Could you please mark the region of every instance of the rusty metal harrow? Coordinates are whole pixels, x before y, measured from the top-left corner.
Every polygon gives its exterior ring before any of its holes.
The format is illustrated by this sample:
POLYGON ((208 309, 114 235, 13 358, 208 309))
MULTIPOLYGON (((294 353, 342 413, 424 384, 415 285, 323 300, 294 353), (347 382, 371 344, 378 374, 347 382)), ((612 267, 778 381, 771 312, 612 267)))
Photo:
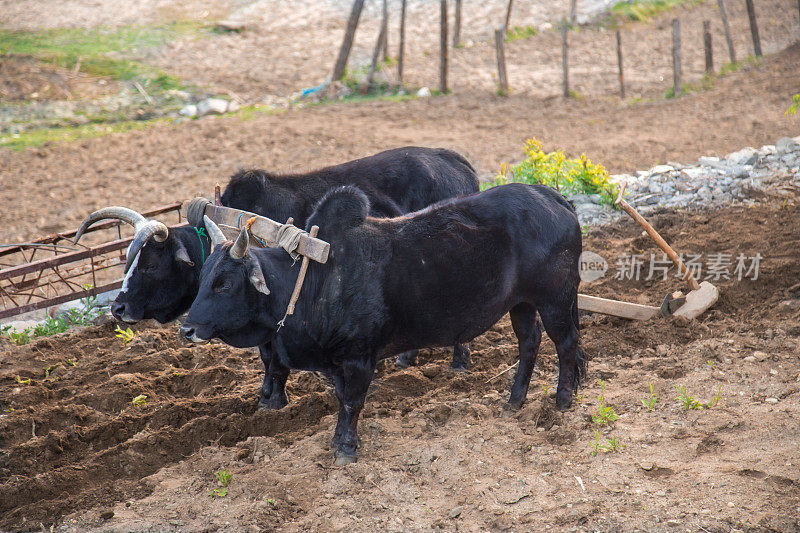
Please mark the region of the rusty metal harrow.
MULTIPOLYGON (((0 246, 0 319, 54 306, 81 298, 93 296, 121 287, 127 248, 133 238, 122 238, 119 221, 111 221, 91 227, 86 233, 94 233, 100 243, 92 246, 74 245, 72 241, 77 231, 54 234, 37 239, 31 242, 8 246, 0 246)), ((147 217, 168 217, 174 213, 179 224, 182 220, 180 212, 181 203, 174 203, 143 213, 147 217)))

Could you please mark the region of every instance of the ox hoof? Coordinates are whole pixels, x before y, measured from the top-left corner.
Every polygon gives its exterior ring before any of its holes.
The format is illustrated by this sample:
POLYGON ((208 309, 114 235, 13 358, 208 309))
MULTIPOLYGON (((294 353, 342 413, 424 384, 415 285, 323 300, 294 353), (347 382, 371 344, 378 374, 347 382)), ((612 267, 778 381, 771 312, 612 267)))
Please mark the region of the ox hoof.
POLYGON ((513 402, 509 401, 503 405, 503 410, 501 416, 505 418, 514 416, 521 408, 524 402, 524 401, 517 402, 513 402))
POLYGON ((556 402, 558 409, 563 412, 567 410, 571 407, 573 396, 571 391, 559 391, 556 396, 556 402))
POLYGON ((418 350, 413 350, 406 352, 402 353, 396 356, 395 363, 398 367, 403 368, 407 368, 416 364, 419 352, 418 350))
POLYGON ((281 398, 271 398, 266 399, 262 398, 259 399, 257 410, 279 410, 288 405, 288 400, 281 398))
POLYGON ((469 373, 469 367, 464 365, 451 365, 450 369, 454 372, 459 373, 469 373))
POLYGON ((345 466, 345 465, 357 462, 357 455, 340 455, 336 454, 334 465, 337 466, 345 466))

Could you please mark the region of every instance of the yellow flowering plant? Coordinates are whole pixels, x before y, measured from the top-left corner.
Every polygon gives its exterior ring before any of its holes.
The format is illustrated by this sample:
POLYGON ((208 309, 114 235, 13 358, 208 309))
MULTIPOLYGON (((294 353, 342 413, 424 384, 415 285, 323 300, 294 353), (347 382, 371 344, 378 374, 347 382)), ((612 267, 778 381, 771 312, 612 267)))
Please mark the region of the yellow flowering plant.
POLYGON ((602 203, 613 205, 617 192, 617 185, 610 182, 608 172, 602 165, 593 163, 583 154, 577 159, 568 159, 562 150, 547 153, 543 150, 541 142, 533 137, 526 142, 524 149, 525 158, 519 163, 509 165, 504 163, 493 181, 481 184, 482 190, 498 185, 512 183, 541 184, 551 186, 563 194, 600 194, 602 203))

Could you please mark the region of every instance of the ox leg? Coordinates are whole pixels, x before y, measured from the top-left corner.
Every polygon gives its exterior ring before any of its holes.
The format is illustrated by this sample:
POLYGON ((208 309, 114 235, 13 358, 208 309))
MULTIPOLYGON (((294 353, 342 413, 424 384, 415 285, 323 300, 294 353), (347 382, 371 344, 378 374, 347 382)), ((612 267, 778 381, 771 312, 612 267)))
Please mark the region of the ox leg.
POLYGON ((529 304, 523 303, 516 306, 509 311, 513 329, 518 340, 519 358, 519 365, 516 372, 508 404, 510 409, 519 409, 526 399, 542 336, 541 332, 542 328, 540 320, 537 315, 536 308, 529 304))
POLYGON ((285 384, 289 375, 289 369, 280 364, 273 355, 270 345, 261 345, 259 348, 261 358, 265 368, 265 372, 264 381, 262 385, 258 405, 258 410, 265 409, 275 410, 280 409, 288 404, 288 400, 285 390, 285 384))
POLYGON ((350 361, 344 363, 341 373, 334 376, 335 385, 339 406, 339 411, 337 424, 333 439, 335 464, 339 466, 357 461, 357 455, 356 451, 358 442, 357 427, 358 418, 363 407, 369 385, 372 379, 374 371, 374 364, 363 361, 350 361))
POLYGON ((402 368, 406 368, 415 365, 419 352, 419 350, 414 349, 397 355, 396 360, 396 365, 402 368))
POLYGON ((469 368, 470 364, 470 350, 466 345, 460 344, 455 344, 453 352, 453 358, 451 364, 451 368, 457 371, 462 371, 466 372, 469 368))
POLYGON ((572 402, 575 385, 579 382, 581 361, 579 361, 580 354, 578 350, 579 334, 569 305, 558 307, 550 305, 540 307, 539 310, 545 330, 555 345, 559 361, 559 374, 556 399, 558 408, 563 411, 569 408, 572 402))

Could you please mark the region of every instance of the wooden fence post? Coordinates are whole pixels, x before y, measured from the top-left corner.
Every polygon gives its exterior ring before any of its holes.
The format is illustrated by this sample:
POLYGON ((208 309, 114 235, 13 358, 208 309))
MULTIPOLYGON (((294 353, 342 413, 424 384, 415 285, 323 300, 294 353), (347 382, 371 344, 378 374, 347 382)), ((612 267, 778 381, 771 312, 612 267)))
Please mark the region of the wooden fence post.
POLYGON ((755 11, 754 7, 753 0, 746 0, 746 5, 748 13, 749 21, 753 43, 754 51, 756 57, 761 57, 762 52, 755 11))
POLYGON ((372 87, 377 66, 381 51, 384 45, 386 34, 388 30, 386 23, 386 19, 384 18, 380 28, 378 38, 374 50, 367 78, 366 88, 368 91, 372 87))
POLYGON ((703 35, 705 55, 705 72, 708 74, 712 74, 714 70, 713 65, 713 59, 712 36, 710 29, 710 21, 704 19, 703 24, 703 35))
POLYGON ((495 31, 496 54, 498 69, 498 85, 499 83, 498 93, 502 96, 508 94, 509 89, 507 77, 504 49, 505 35, 505 28, 500 28, 495 31))
POLYGON ((680 27, 680 19, 674 18, 672 25, 673 49, 673 74, 674 78, 673 93, 673 97, 678 97, 681 93, 682 88, 681 71, 681 56, 680 27))
POLYGON ((354 0, 353 5, 348 22, 343 40, 334 69, 332 79, 337 80, 341 79, 344 75, 349 55, 360 16, 363 6, 365 0, 354 0))
POLYGON ((621 98, 625 98, 624 76, 623 71, 623 60, 621 40, 621 35, 620 30, 616 30, 617 60, 618 58, 618 69, 620 89, 620 94, 621 98))
POLYGON ((455 12, 454 29, 452 45, 454 49, 460 45, 461 15, 462 0, 455 0, 455 12))
POLYGON ((448 42, 447 37, 448 27, 447 4, 447 0, 441 0, 440 27, 440 90, 443 94, 448 92, 447 74, 448 74, 448 42))
POLYGON ((730 62, 735 64, 736 60, 735 51, 733 43, 729 24, 725 4, 725 0, 718 0, 718 5, 721 19, 722 19, 724 30, 729 51, 730 62))
POLYGON ((576 14, 577 6, 577 0, 571 0, 570 15, 570 24, 574 26, 576 18, 577 12, 576 14))
POLYGON ((398 68, 398 84, 402 86, 403 75, 404 57, 405 33, 406 5, 406 0, 402 0, 401 9, 401 13, 399 33, 398 68))
POLYGON ((386 28, 381 45, 383 52, 383 61, 387 61, 389 59, 388 26, 389 23, 388 0, 383 0, 382 11, 382 26, 386 28))
POLYGON ((569 97, 570 94, 569 89, 568 62, 568 49, 567 34, 568 24, 566 19, 563 18, 561 27, 562 41, 562 60, 563 82, 563 97, 569 97))
POLYGON ((508 30, 513 4, 513 0, 509 0, 506 13, 504 24, 504 29, 508 30))

